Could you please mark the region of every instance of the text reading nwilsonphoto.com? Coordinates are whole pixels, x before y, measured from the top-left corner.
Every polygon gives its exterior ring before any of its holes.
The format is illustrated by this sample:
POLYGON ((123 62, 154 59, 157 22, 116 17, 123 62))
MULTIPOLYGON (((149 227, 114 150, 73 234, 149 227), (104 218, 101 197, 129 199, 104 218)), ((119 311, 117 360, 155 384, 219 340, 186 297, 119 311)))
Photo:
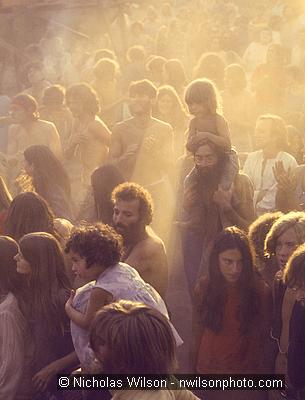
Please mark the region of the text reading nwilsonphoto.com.
POLYGON ((58 390, 149 390, 160 390, 164 389, 175 390, 185 389, 194 390, 282 390, 285 388, 285 379, 284 375, 201 375, 195 374, 169 376, 165 375, 82 375, 58 375, 57 380, 57 386, 58 390))

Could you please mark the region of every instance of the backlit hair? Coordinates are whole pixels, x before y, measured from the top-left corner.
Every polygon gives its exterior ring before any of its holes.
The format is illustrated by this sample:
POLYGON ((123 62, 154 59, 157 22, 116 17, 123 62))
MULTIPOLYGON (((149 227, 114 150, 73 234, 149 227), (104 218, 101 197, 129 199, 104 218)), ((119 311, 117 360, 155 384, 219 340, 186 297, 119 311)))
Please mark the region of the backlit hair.
POLYGON ((234 85, 234 89, 242 90, 246 88, 247 86, 247 78, 245 69, 239 64, 236 63, 228 65, 225 69, 225 81, 233 82, 235 86, 234 85))
POLYGON ((138 184, 131 182, 126 182, 117 186, 112 193, 112 196, 111 196, 113 204, 119 200, 130 202, 130 201, 139 200, 139 212, 141 217, 141 221, 143 221, 145 225, 149 225, 152 221, 153 213, 153 201, 151 196, 148 191, 138 184))
POLYGON ((276 143, 278 150, 285 151, 287 150, 288 146, 288 135, 286 126, 284 120, 280 117, 276 115, 270 114, 266 114, 258 117, 257 122, 260 121, 264 120, 271 121, 271 125, 270 132, 271 135, 276 138, 276 143))
POLYGON ((52 188, 58 186, 64 192, 67 197, 70 197, 71 191, 70 182, 69 177, 62 163, 46 145, 33 145, 26 148, 24 152, 24 158, 33 168, 32 183, 36 192, 48 201, 51 192, 52 194, 52 188))
POLYGON ((68 104, 70 99, 76 99, 82 102, 83 107, 84 111, 90 115, 97 115, 100 111, 100 106, 97 94, 93 88, 89 84, 85 83, 80 83, 72 86, 67 89, 66 94, 66 103, 68 104))
POLYGON ((267 235, 265 242, 265 247, 264 245, 266 255, 270 257, 275 255, 276 247, 278 238, 285 232, 289 229, 293 228, 296 234, 297 239, 299 244, 305 243, 305 213, 301 212, 292 212, 286 214, 281 217, 275 222, 267 235))
POLYGON ((29 263, 31 270, 29 277, 29 288, 26 299, 26 307, 29 319, 38 319, 45 322, 50 330, 58 331, 66 319, 63 308, 63 295, 65 291, 68 296, 69 286, 69 281, 66 275, 63 255, 58 241, 51 234, 43 232, 29 233, 21 238, 19 245, 21 253, 25 260, 29 263))
POLYGON ((136 95, 146 95, 151 99, 156 99, 157 93, 157 89, 153 83, 147 79, 142 79, 144 80, 136 81, 132 82, 129 86, 129 96, 132 97, 136 95))
POLYGON ((108 268, 116 264, 120 261, 122 250, 122 237, 111 227, 104 224, 99 223, 95 224, 88 224, 77 227, 73 230, 71 235, 66 244, 65 251, 67 254, 71 251, 78 254, 82 258, 86 260, 87 268, 89 268, 94 264, 103 266, 104 268, 108 268))
POLYGON ((120 300, 121 301, 106 306, 97 313, 92 323, 90 331, 90 343, 92 348, 98 356, 99 346, 106 346, 108 350, 108 354, 105 358, 103 365, 106 373, 141 374, 168 374, 173 373, 176 368, 176 343, 170 326, 166 317, 156 310, 148 306, 141 303, 120 300))
POLYGON ((189 105, 193 103, 200 104, 207 106, 211 114, 215 114, 216 112, 221 113, 221 102, 219 93, 216 87, 212 81, 207 79, 196 79, 189 84, 186 89, 185 94, 185 102, 189 105))
MULTIPOLYGON (((156 118, 168 123, 176 130, 179 132, 184 125, 187 118, 187 113, 184 105, 181 100, 176 91, 172 86, 168 85, 163 85, 158 88, 157 99, 153 109, 152 115, 156 118), (172 106, 169 111, 168 115, 165 116, 160 113, 159 103, 164 96, 169 96, 170 100, 171 98, 172 106)), ((174 138, 177 140, 179 135, 174 138)))
POLYGON ((288 261, 284 269, 283 274, 283 280, 286 285, 291 288, 301 288, 305 289, 305 244, 303 244, 297 248, 291 256, 288 261))
POLYGON ((113 60, 109 58, 102 58, 94 65, 93 69, 93 73, 97 79, 102 80, 112 80, 115 78, 117 70, 119 69, 118 64, 113 60))
POLYGON ((5 183, 4 179, 0 176, 0 211, 4 209, 8 209, 12 201, 12 197, 5 183))
POLYGON ((36 121, 39 117, 38 106, 38 104, 36 100, 33 96, 26 94, 21 93, 17 95, 12 99, 11 106, 17 106, 25 110, 30 118, 36 121))
POLYGON ((5 234, 13 238, 17 241, 24 235, 28 233, 44 231, 57 236, 54 226, 54 215, 43 198, 34 192, 25 192, 16 196, 13 200, 9 208, 8 214, 5 225, 5 234))
POLYGON ((265 259, 264 258, 264 244, 266 237, 270 230, 272 226, 283 214, 280 212, 269 212, 258 217, 250 226, 248 232, 248 236, 251 244, 256 256, 261 260, 265 259))

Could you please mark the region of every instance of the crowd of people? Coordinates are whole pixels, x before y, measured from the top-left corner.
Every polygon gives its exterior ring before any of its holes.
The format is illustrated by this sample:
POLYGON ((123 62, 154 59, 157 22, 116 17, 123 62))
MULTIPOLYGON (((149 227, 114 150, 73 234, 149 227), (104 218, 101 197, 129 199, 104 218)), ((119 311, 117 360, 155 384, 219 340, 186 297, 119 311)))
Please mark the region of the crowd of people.
POLYGON ((121 1, 98 8, 99 13, 73 16, 70 27, 46 25, 41 36, 29 42, 28 25, 25 29, 23 44, 19 18, 9 29, 18 31, 16 43, 7 44, 8 34, 0 45, 0 399, 12 400, 109 399, 215 400, 244 399, 254 400, 305 399, 305 165, 304 161, 305 103, 305 7, 300 0, 255 1, 251 3, 235 0, 158 0, 154 1, 121 1), (199 374, 283 374, 287 385, 282 390, 138 390, 65 391, 57 389, 57 374, 97 373, 112 374, 174 374, 180 371, 199 374), (184 289, 182 296, 171 301, 172 289, 179 280, 184 289), (189 302, 190 316, 176 313, 181 304, 189 302))

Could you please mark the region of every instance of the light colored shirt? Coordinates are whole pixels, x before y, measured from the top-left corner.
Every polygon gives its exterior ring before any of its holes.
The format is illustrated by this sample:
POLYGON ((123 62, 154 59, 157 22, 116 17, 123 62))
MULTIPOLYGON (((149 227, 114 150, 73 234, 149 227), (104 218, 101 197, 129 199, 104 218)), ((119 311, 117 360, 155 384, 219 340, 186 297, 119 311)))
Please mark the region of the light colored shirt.
POLYGON ((254 207, 258 215, 262 213, 260 210, 266 210, 266 212, 273 211, 275 210, 275 200, 277 189, 277 183, 273 171, 276 161, 283 161, 283 163, 285 170, 293 171, 298 165, 294 157, 287 153, 282 151, 279 152, 275 158, 266 160, 264 170, 263 167, 264 158, 263 153, 263 149, 255 152, 249 153, 243 169, 244 173, 248 175, 252 182, 254 187, 254 207), (261 191, 266 191, 266 193, 262 199, 258 202, 258 196, 261 191))
POLYGON ((22 375, 24 359, 24 343, 25 321, 19 309, 17 300, 13 294, 9 293, 1 303, 0 301, 0 399, 10 400, 14 400, 22 375))
MULTIPOLYGON (((80 312, 85 313, 90 296, 92 288, 100 288, 110 293, 113 297, 113 302, 121 300, 126 300, 140 302, 152 307, 157 310, 169 319, 167 308, 163 300, 157 291, 142 279, 137 270, 127 264, 120 262, 104 271, 98 278, 95 284, 91 282, 78 289, 73 301, 73 307, 80 312)), ((75 350, 83 368, 89 371, 92 366, 92 351, 89 347, 89 338, 88 331, 80 328, 71 320, 71 334, 75 350)), ((170 322, 177 345, 181 345, 183 342, 176 330, 170 322)))

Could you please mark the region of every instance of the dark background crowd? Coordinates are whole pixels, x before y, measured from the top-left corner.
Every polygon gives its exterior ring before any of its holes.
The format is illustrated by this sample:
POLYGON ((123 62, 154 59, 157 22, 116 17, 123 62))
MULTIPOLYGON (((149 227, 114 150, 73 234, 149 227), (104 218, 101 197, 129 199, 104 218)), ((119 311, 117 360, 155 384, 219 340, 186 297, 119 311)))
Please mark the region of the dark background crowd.
POLYGON ((0 399, 16 400, 101 399, 208 399, 305 399, 305 6, 302 0, 173 0, 3 1, 0 8, 0 399), (76 373, 114 373, 281 374, 285 375, 286 387, 280 390, 188 391, 59 391, 56 385, 56 374, 76 373))

